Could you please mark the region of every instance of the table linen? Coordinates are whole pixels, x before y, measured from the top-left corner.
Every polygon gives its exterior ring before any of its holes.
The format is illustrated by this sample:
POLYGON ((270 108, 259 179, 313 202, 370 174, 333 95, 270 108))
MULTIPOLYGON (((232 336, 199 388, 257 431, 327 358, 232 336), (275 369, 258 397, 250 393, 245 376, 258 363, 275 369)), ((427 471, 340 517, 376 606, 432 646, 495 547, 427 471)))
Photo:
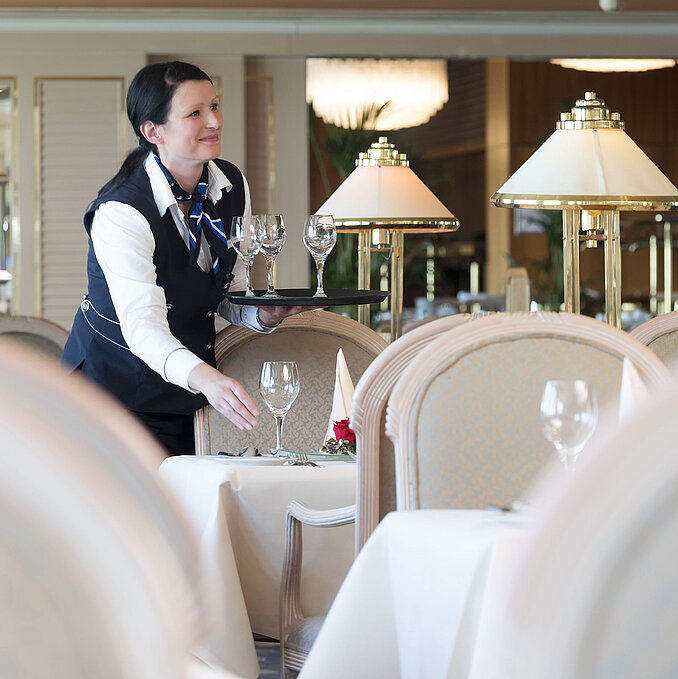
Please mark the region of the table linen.
MULTIPOLYGON (((355 503, 355 463, 328 462, 319 467, 291 466, 255 466, 223 457, 178 456, 165 459, 160 468, 160 475, 171 488, 188 516, 198 536, 202 555, 212 583, 215 602, 206 649, 230 670, 244 677, 255 679, 258 675, 258 665, 251 632, 277 638, 279 634, 279 598, 283 556, 286 506, 293 498, 317 509, 328 509, 355 503)), ((354 558, 354 525, 326 530, 312 528, 304 529, 304 560, 302 574, 302 607, 306 615, 325 614, 354 558)))
POLYGON ((371 678, 375 677, 433 679, 468 677, 487 679, 501 669, 502 648, 494 660, 487 661, 488 645, 498 642, 497 631, 492 625, 492 598, 503 587, 506 561, 520 543, 530 522, 525 515, 473 510, 422 510, 413 512, 393 512, 385 518, 364 546, 337 595, 299 679, 371 678))

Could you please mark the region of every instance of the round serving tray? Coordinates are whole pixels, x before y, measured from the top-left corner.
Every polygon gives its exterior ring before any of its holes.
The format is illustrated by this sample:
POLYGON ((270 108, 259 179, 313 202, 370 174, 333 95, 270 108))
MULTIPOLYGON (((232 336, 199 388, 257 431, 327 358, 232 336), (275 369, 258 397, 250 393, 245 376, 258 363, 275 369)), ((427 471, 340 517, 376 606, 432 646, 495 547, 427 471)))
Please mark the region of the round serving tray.
POLYGON ((316 307, 369 304, 383 301, 390 293, 386 291, 374 290, 361 290, 327 289, 325 297, 314 297, 316 290, 312 289, 281 289, 276 291, 278 296, 274 297, 265 296, 266 290, 254 290, 255 297, 246 296, 244 292, 228 292, 225 297, 231 302, 243 305, 270 306, 307 306, 316 307))

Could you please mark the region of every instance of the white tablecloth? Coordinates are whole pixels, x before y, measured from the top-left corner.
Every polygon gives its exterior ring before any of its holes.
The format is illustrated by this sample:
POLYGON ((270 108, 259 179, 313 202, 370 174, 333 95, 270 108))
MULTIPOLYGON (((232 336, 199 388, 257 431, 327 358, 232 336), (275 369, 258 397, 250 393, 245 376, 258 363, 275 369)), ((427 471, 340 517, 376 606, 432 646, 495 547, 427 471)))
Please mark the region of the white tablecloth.
POLYGON ((371 679, 378 677, 412 679, 501 678, 502 655, 496 629, 492 627, 492 608, 495 595, 503 588, 506 562, 528 533, 529 517, 490 511, 427 510, 414 512, 393 512, 383 520, 358 556, 335 600, 299 679, 371 679))
MULTIPOLYGON (((284 545, 285 509, 288 502, 297 499, 317 509, 327 509, 353 504, 355 500, 356 467, 354 463, 329 463, 319 468, 292 466, 254 466, 218 457, 179 456, 167 458, 160 467, 160 476, 169 484, 188 515, 200 539, 202 553, 211 579, 216 606, 213 612, 207 649, 230 670, 244 677, 256 679, 259 670, 251 632, 277 638, 279 633, 279 595, 284 545)), ((328 530, 304 528, 304 558, 302 576, 302 608, 307 615, 316 615, 327 611, 353 559, 354 547, 354 525, 328 530)))

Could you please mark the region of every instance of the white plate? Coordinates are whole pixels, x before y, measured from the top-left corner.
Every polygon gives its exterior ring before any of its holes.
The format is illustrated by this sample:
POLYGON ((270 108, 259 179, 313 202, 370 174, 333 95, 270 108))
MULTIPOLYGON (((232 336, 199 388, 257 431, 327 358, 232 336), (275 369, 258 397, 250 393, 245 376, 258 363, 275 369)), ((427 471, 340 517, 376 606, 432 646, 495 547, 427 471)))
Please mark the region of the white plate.
POLYGON ((242 465, 281 465, 285 463, 285 458, 282 458, 270 456, 254 456, 248 457, 226 456, 213 456, 215 459, 231 463, 242 465))

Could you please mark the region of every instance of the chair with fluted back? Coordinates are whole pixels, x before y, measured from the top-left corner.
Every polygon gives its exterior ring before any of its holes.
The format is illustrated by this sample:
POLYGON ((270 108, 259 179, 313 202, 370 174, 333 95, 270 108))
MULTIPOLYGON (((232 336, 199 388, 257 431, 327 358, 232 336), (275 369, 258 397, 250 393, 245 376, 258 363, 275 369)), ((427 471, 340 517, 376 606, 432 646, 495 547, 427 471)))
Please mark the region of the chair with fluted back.
POLYGON ((454 329, 474 318, 479 318, 488 314, 457 314, 428 321, 399 338, 385 349, 373 362, 361 377, 355 389, 350 419, 351 426, 355 433, 358 469, 356 495, 356 555, 382 518, 389 512, 396 509, 395 476, 395 467, 392 444, 385 431, 386 406, 394 386, 402 373, 421 350, 437 337, 454 329))
POLYGON ((618 405, 623 362, 627 356, 650 387, 670 379, 669 371, 650 350, 624 332, 591 318, 567 313, 538 312, 493 315, 462 326, 430 343, 412 362, 394 388, 387 408, 386 431, 395 445, 397 509, 442 508, 484 508, 489 504, 504 506, 519 498, 539 469, 554 454, 541 431, 539 416, 541 392, 547 379, 586 379, 592 381, 601 413, 618 405))
POLYGON ((633 329, 630 334, 641 343, 647 346, 667 365, 675 365, 678 360, 678 310, 655 317, 649 320, 633 329))
POLYGON ((273 418, 259 394, 259 378, 262 361, 294 361, 298 364, 300 384, 299 396, 286 416, 283 444, 287 450, 306 452, 318 451, 324 440, 332 407, 337 352, 342 349, 353 381, 357 380, 372 361, 388 344, 377 333, 349 318, 327 311, 311 311, 287 318, 271 334, 263 334, 241 327, 229 326, 218 333, 215 343, 216 362, 219 370, 240 382, 259 407, 258 425, 251 431, 241 431, 209 405, 197 412, 195 421, 196 453, 200 455, 214 455, 221 451, 236 451, 248 446, 267 452, 275 443, 275 427, 273 418))
POLYGON ((2 659, 22 676, 63 678, 124 676, 149 677, 226 676, 188 657, 192 651, 213 659, 207 636, 211 601, 201 566, 198 541, 177 502, 158 477, 157 469, 165 454, 152 436, 107 393, 78 374, 65 374, 56 362, 33 348, 0 336, 0 416, 2 479, 0 486, 0 570, 14 596, 0 601, 0 620, 4 620, 2 659))
POLYGON ((27 316, 0 316, 0 334, 29 345, 54 358, 60 359, 64 346, 69 335, 68 331, 57 324, 42 318, 27 316))

